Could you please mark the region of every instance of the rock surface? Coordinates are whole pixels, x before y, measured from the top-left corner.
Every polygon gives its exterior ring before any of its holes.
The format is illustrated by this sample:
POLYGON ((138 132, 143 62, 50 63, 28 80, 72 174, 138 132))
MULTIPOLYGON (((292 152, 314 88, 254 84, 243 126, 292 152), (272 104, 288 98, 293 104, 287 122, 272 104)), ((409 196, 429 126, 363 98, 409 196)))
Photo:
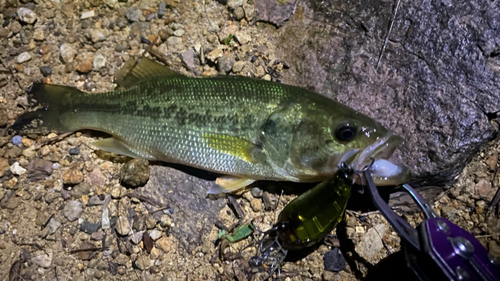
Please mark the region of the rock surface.
POLYGON ((494 54, 499 48, 500 31, 496 17, 500 11, 500 7, 488 1, 477 1, 479 9, 469 2, 456 5, 434 5, 430 2, 415 1, 401 6, 396 17, 392 31, 378 70, 375 70, 392 10, 392 2, 375 1, 366 6, 338 0, 301 2, 291 20, 284 25, 280 32, 277 53, 290 67, 289 73, 282 78, 285 83, 304 86, 333 98, 377 120, 407 140, 393 158, 409 167, 420 185, 432 186, 450 184, 481 146, 491 139, 495 131, 489 120, 496 118, 500 109, 499 70, 500 60, 494 54), (470 24, 464 24, 465 17, 470 24), (333 11, 327 7, 337 7, 333 11))
MULTIPOLYGON (((172 168, 157 166, 151 167, 151 177, 145 186, 137 190, 137 193, 151 199, 157 206, 172 206, 174 210, 172 217, 172 222, 177 226, 171 229, 171 233, 178 239, 180 244, 189 252, 190 252, 204 241, 203 237, 207 236, 216 220, 218 213, 225 203, 220 200, 210 200, 206 198, 207 192, 210 187, 215 184, 213 181, 207 181, 172 168)), ((199 171, 194 171, 188 168, 188 172, 199 173, 199 171)))

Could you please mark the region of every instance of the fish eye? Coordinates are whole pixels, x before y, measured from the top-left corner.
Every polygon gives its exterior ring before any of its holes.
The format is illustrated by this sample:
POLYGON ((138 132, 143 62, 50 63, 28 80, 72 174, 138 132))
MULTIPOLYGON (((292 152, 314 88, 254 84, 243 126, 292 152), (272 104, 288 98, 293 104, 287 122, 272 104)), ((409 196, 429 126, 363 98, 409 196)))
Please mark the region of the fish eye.
POLYGON ((340 141, 349 141, 353 139, 356 135, 357 131, 357 128, 354 127, 349 125, 350 124, 343 124, 339 126, 338 126, 336 130, 335 131, 335 137, 340 141))

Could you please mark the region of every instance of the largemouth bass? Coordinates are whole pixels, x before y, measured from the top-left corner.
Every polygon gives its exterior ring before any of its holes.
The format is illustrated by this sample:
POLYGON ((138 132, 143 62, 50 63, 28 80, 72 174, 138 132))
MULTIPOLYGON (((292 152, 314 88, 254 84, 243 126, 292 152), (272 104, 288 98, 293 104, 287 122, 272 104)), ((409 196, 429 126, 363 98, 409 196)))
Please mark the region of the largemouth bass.
POLYGON ((62 133, 88 129, 109 133, 112 138, 97 141, 93 144, 99 149, 132 157, 182 164, 224 175, 217 180, 220 188, 214 188, 211 193, 228 192, 245 186, 256 180, 291 181, 296 182, 319 182, 332 176, 337 170, 338 162, 345 161, 355 169, 361 169, 375 158, 376 164, 373 173, 378 184, 391 185, 406 182, 411 174, 406 167, 393 164, 386 160, 403 140, 370 118, 346 106, 306 89, 257 79, 237 76, 225 76, 205 78, 195 78, 184 76, 146 58, 135 61, 130 59, 117 75, 116 82, 120 89, 101 93, 85 93, 73 87, 38 83, 32 85, 30 92, 42 108, 21 115, 12 128, 18 131, 42 130, 62 133))

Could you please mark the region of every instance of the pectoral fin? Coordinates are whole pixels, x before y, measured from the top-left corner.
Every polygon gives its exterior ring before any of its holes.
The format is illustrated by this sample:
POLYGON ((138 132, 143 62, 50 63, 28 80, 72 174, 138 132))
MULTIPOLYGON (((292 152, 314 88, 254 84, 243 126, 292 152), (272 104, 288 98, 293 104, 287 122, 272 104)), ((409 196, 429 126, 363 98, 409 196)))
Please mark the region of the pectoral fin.
POLYGON ((209 147, 216 149, 216 150, 233 156, 238 157, 248 162, 253 163, 257 163, 256 154, 262 150, 257 145, 242 138, 236 137, 230 135, 222 134, 204 134, 202 137, 207 143, 209 147))
POLYGON ((117 154, 128 156, 133 158, 142 159, 155 160, 155 157, 147 153, 133 148, 118 140, 114 138, 108 138, 104 139, 91 143, 96 147, 101 150, 117 154))
POLYGON ((251 184, 256 181, 253 179, 242 178, 231 176, 224 176, 216 179, 216 183, 217 185, 211 188, 208 192, 208 194, 212 194, 233 193, 251 184))

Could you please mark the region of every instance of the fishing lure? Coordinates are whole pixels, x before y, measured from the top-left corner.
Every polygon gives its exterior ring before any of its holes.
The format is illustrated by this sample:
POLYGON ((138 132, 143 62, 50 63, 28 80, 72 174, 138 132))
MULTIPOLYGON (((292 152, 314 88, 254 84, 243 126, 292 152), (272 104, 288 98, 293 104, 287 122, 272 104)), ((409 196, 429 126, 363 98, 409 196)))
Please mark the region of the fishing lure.
POLYGON ((265 269, 269 274, 269 278, 277 269, 279 275, 279 266, 285 258, 289 250, 300 250, 318 243, 330 233, 342 219, 349 199, 354 181, 351 176, 354 172, 343 162, 338 171, 330 178, 322 182, 293 200, 283 209, 278 218, 278 222, 269 230, 265 232, 259 246, 257 255, 251 258, 249 262, 250 266, 257 269, 265 269))

